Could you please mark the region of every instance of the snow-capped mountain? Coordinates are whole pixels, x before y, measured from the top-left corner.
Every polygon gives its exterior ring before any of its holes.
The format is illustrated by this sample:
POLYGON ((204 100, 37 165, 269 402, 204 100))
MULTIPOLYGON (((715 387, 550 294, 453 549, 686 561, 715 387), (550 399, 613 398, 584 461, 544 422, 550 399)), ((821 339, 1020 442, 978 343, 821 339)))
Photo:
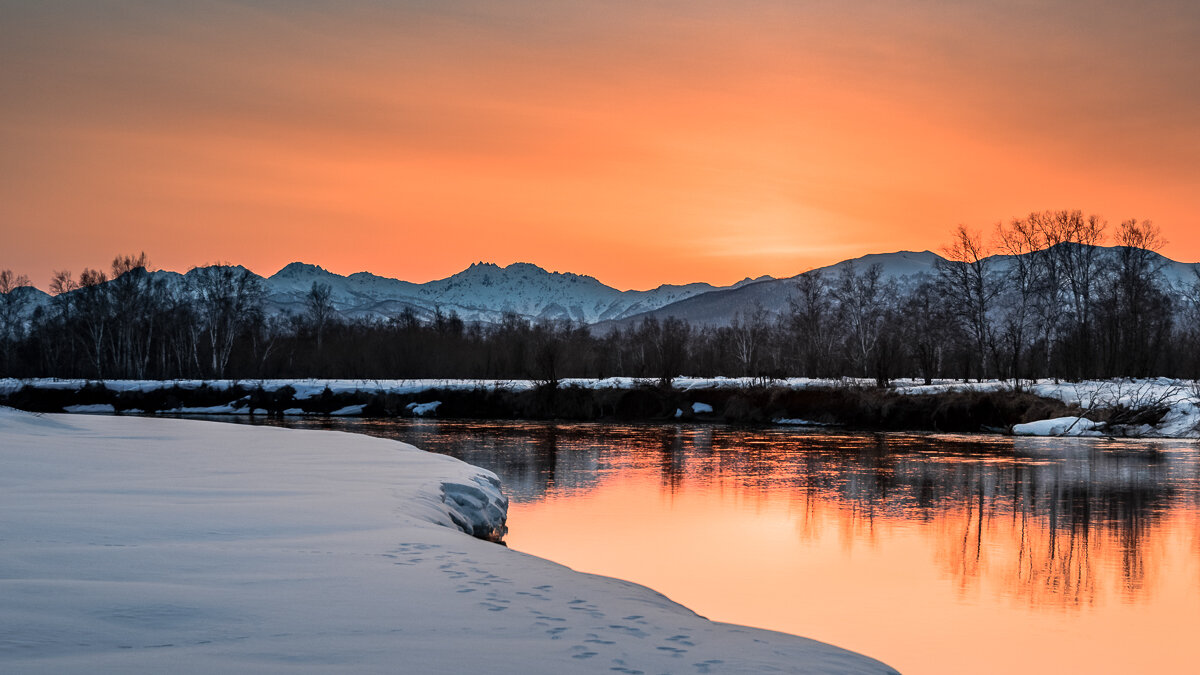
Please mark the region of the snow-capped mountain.
MULTIPOLYGON (((329 285, 332 305, 345 317, 387 318, 409 309, 425 320, 439 310, 446 314, 453 312, 466 321, 498 322, 509 311, 528 319, 569 319, 589 324, 638 314, 718 289, 710 284, 665 285, 647 291, 621 291, 606 285, 592 277, 568 273, 550 272, 529 263, 516 263, 503 267, 490 263, 477 263, 447 278, 420 284, 382 277, 365 272, 341 276, 314 265, 293 262, 264 281, 268 302, 275 310, 301 312, 314 283, 329 285)), ((747 279, 729 288, 754 281, 747 279)))

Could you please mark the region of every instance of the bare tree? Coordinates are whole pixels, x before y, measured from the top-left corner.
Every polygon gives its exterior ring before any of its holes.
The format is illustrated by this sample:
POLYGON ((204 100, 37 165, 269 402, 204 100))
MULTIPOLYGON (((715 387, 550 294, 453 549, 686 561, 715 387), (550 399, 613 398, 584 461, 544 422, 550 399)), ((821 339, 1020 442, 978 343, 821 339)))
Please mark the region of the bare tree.
POLYGON ((74 305, 73 314, 81 320, 85 347, 89 351, 95 378, 103 378, 105 374, 106 341, 112 318, 112 307, 111 298, 107 288, 108 277, 103 271, 84 268, 80 274, 78 290, 71 295, 74 305))
POLYGON ((1038 221, 1046 244, 1065 288, 1072 319, 1071 345, 1067 350, 1074 365, 1072 375, 1076 380, 1085 377, 1092 365, 1092 319, 1093 299, 1100 271, 1098 255, 1107 223, 1095 215, 1084 216, 1080 210, 1070 211, 1064 210, 1045 213, 1038 221))
POLYGON ((743 376, 759 376, 760 359, 770 328, 767 318, 767 311, 761 304, 755 302, 748 313, 736 312, 729 327, 735 356, 743 376))
POLYGON ((53 272, 49 288, 52 295, 48 310, 41 318, 40 330, 47 335, 54 335, 54 339, 42 341, 43 373, 64 373, 74 365, 77 343, 73 331, 70 292, 78 288, 78 284, 70 271, 57 270, 53 272))
POLYGON ((1036 330, 1036 303, 1039 284, 1037 255, 1045 248, 1043 235, 1030 219, 1013 219, 1007 226, 997 223, 996 232, 1001 252, 1006 256, 1004 274, 1001 294, 1004 307, 1000 329, 1000 333, 1008 359, 1008 371, 1019 389, 1023 375, 1022 359, 1036 330))
POLYGON ((317 350, 321 351, 324 333, 335 312, 332 302, 332 290, 330 285, 314 281, 309 292, 305 297, 306 313, 316 337, 317 350))
POLYGON ((111 301, 112 327, 110 332, 112 361, 115 375, 129 377, 144 378, 151 354, 150 348, 157 326, 157 319, 162 301, 163 284, 148 273, 149 262, 145 252, 135 255, 117 255, 111 263, 111 279, 106 289, 111 301))
POLYGON ((972 337, 973 343, 974 362, 977 368, 977 377, 981 379, 987 375, 987 358, 994 344, 994 328, 991 315, 994 301, 1000 290, 999 280, 993 269, 993 261, 980 234, 971 232, 961 224, 956 230, 953 242, 945 250, 946 260, 937 262, 939 287, 949 302, 951 310, 972 337))
POLYGON ((915 374, 923 378, 925 384, 931 384, 933 377, 943 370, 951 337, 951 327, 954 323, 943 299, 933 282, 925 281, 917 285, 911 292, 901 299, 898 324, 900 333, 911 357, 916 370, 915 374))
POLYGON ((236 341, 246 328, 260 317, 262 312, 263 292, 260 279, 244 267, 223 264, 191 269, 188 274, 201 312, 203 329, 208 338, 210 372, 216 377, 224 377, 236 341))
POLYGON ((853 263, 849 262, 842 269, 833 290, 833 296, 838 306, 838 311, 844 322, 847 330, 847 344, 852 355, 852 361, 858 365, 856 375, 867 377, 872 369, 873 359, 880 339, 886 307, 885 289, 882 280, 882 266, 874 263, 860 274, 853 263))
POLYGON ((13 334, 17 328, 17 320, 30 299, 27 294, 17 290, 31 285, 28 277, 24 275, 16 275, 9 269, 0 270, 0 332, 0 337, 5 337, 13 334))
POLYGON ((652 344, 656 358, 658 378, 660 385, 664 387, 669 386, 675 377, 680 375, 687 364, 688 350, 691 328, 687 322, 670 315, 659 324, 659 328, 653 337, 652 344))
POLYGON ((0 270, 0 372, 9 372, 9 363, 13 346, 23 336, 25 319, 23 315, 30 301, 30 295, 23 289, 31 285, 26 275, 16 275, 9 269, 0 270))
POLYGON ((1200 268, 1193 267, 1191 279, 1183 282, 1176 290, 1182 301, 1181 315, 1182 319, 1177 327, 1177 347, 1183 354, 1184 366, 1187 370, 1187 375, 1197 381, 1194 385, 1197 396, 1200 397, 1200 268))
POLYGON ((75 281, 71 272, 67 270, 54 270, 50 286, 50 294, 57 296, 72 291, 78 288, 79 284, 75 281))
POLYGON ((820 377, 832 372, 831 358, 836 337, 835 313, 830 289, 819 269, 799 275, 797 279, 797 294, 789 300, 788 328, 792 338, 801 376, 820 377))
POLYGON ((532 340, 532 367, 534 379, 547 388, 553 390, 558 388, 565 354, 564 332, 569 330, 569 319, 565 328, 558 326, 556 322, 551 320, 541 320, 532 326, 531 336, 532 340))
POLYGON ((1116 237, 1117 249, 1102 290, 1102 309, 1108 316, 1106 336, 1108 343, 1110 374, 1129 376, 1146 376, 1152 374, 1163 342, 1170 331, 1171 305, 1162 274, 1166 260, 1155 252, 1165 244, 1158 227, 1149 221, 1127 220, 1119 225, 1116 237))

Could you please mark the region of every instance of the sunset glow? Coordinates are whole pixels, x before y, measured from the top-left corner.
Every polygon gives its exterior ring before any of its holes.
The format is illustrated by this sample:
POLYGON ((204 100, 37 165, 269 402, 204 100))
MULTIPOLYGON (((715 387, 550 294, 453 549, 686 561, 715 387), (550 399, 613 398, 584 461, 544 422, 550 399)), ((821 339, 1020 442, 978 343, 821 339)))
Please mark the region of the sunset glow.
POLYGON ((1200 89, 1200 8, 1193 3, 973 3, 887 2, 486 3, 209 1, 185 3, 0 0, 0 262, 45 288, 52 269, 106 266, 113 254, 145 250, 156 267, 179 270, 216 261, 240 262, 264 276, 298 259, 344 274, 362 270, 419 282, 450 275, 475 261, 530 262, 555 270, 589 274, 622 289, 692 281, 725 283, 763 274, 785 276, 864 253, 941 248, 958 222, 981 227, 1035 210, 1078 207, 1116 222, 1133 217, 1154 220, 1169 242, 1163 253, 1186 262, 1200 259, 1200 89))

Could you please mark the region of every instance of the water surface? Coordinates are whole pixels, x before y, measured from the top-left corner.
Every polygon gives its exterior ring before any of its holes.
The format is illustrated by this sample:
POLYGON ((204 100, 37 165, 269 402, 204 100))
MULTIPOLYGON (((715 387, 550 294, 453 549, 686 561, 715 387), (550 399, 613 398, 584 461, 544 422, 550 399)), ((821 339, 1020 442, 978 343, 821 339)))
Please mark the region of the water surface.
POLYGON ((908 673, 1112 672, 1193 672, 1200 619, 1200 461, 1191 442, 814 432, 705 426, 403 420, 287 420, 287 426, 341 429, 398 439, 491 469, 500 475, 511 500, 509 546, 585 571, 623 578, 651 587, 712 619, 810 636, 878 658, 908 673))

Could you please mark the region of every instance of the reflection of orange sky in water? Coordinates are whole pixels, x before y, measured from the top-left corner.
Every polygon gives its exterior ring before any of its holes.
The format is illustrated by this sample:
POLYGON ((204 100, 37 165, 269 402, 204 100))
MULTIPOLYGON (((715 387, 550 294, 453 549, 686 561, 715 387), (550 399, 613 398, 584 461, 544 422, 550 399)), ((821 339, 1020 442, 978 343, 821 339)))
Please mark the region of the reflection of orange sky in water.
POLYGON ((589 491, 510 507, 510 546, 572 567, 642 583, 714 620, 753 625, 811 637, 875 656, 905 672, 1064 672, 1180 672, 1193 667, 1192 639, 1200 624, 1200 572, 1196 565, 1199 521, 1196 509, 1180 510, 1131 530, 1118 525, 1050 531, 1043 517, 1023 518, 986 500, 982 520, 975 500, 938 507, 921 519, 891 515, 865 505, 825 499, 816 492, 769 493, 685 479, 672 492, 662 487, 658 471, 638 468, 589 491))

